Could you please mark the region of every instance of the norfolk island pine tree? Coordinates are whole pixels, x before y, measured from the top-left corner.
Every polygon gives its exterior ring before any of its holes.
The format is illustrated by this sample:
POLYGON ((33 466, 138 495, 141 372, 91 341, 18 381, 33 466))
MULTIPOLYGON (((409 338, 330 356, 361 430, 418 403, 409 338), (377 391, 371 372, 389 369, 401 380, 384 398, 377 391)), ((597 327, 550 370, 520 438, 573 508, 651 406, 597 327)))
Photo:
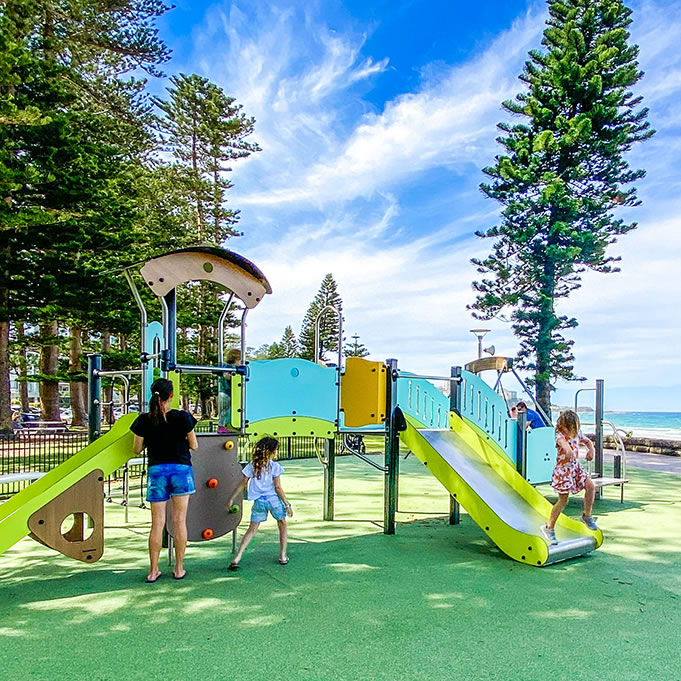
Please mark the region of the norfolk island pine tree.
POLYGON ((477 233, 479 237, 496 239, 489 256, 471 261, 485 278, 472 284, 478 295, 472 309, 476 319, 490 319, 509 310, 515 335, 520 339, 518 365, 532 372, 537 401, 548 414, 555 378, 575 380, 573 342, 562 333, 577 326, 577 319, 556 313, 555 302, 580 286, 580 274, 589 269, 602 273, 618 272, 618 257, 607 255, 607 248, 638 225, 614 218, 614 207, 640 205, 632 183, 646 175, 644 170, 631 170, 623 157, 634 143, 644 141, 654 134, 646 120, 648 109, 639 107, 642 100, 629 90, 644 76, 637 63, 638 47, 629 43, 630 10, 619 0, 548 0, 549 17, 542 41, 545 50, 532 50, 520 78, 528 87, 514 99, 503 103, 504 110, 524 119, 520 124, 499 123, 503 135, 497 139, 506 152, 484 171, 492 180, 480 186, 484 194, 503 204, 501 224, 477 233))

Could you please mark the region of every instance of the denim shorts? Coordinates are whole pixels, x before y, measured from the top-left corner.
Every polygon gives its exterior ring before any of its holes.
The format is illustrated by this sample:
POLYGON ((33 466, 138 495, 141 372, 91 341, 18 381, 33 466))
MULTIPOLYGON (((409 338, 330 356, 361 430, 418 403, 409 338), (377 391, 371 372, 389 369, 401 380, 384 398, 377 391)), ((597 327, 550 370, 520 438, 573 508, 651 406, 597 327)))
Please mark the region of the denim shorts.
POLYGON ((161 502, 168 501, 170 497, 186 495, 195 493, 195 487, 192 466, 188 465, 167 463, 165 464, 157 464, 150 466, 148 470, 147 491, 146 500, 150 502, 161 502))
POLYGON ((283 520, 286 516, 286 509, 284 503, 278 496, 274 495, 275 496, 260 497, 253 502, 251 513, 251 522, 259 523, 266 521, 269 513, 277 520, 283 520))

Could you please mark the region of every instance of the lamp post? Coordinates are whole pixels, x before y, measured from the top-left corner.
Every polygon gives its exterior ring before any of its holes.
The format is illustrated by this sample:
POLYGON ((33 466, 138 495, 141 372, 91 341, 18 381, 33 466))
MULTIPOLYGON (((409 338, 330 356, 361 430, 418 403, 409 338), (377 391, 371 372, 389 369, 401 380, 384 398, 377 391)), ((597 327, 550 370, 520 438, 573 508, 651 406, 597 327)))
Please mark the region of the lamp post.
POLYGON ((352 336, 351 337, 354 341, 353 351, 357 354, 358 348, 358 343, 359 335, 357 334, 355 334, 352 336))
POLYGON ((479 328, 477 329, 472 329, 469 331, 477 336, 478 342, 478 358, 481 358, 483 354, 482 341, 484 337, 491 329, 479 328))

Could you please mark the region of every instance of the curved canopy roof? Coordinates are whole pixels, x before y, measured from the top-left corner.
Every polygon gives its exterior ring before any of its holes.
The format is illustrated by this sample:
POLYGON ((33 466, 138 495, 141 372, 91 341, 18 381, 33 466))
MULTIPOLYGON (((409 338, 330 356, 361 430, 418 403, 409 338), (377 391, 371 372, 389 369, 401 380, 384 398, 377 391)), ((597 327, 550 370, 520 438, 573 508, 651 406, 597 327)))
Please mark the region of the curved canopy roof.
POLYGON ((213 281, 231 291, 244 302, 247 307, 255 308, 265 295, 272 292, 271 286, 262 272, 251 262, 242 256, 229 250, 213 246, 195 246, 171 252, 148 260, 140 270, 141 275, 154 293, 160 298, 181 284, 193 281, 213 281))
POLYGON ((476 374, 486 370, 495 370, 498 372, 507 372, 511 370, 513 365, 513 359, 500 356, 494 356, 492 357, 485 357, 479 358, 466 364, 464 368, 470 372, 476 374))

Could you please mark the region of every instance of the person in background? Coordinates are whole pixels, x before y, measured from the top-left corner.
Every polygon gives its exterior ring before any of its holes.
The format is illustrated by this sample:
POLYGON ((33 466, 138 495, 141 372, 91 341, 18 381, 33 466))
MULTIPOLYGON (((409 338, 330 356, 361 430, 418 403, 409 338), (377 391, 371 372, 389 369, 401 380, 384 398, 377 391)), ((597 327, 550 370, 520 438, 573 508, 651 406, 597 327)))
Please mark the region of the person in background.
POLYGON ((516 404, 517 413, 526 412, 527 414, 527 423, 529 428, 532 429, 546 427, 546 425, 544 421, 538 412, 534 410, 528 408, 525 402, 521 401, 516 404))
POLYGON ((512 419, 516 420, 518 415, 518 410, 516 405, 515 405, 510 408, 509 413, 509 417, 512 419))
POLYGON ((162 576, 158 564, 166 518, 166 506, 169 499, 171 504, 176 563, 173 573, 174 579, 183 579, 186 574, 183 563, 187 540, 186 516, 190 495, 195 493, 190 450, 198 450, 198 444, 194 428, 197 420, 189 413, 181 410, 169 409, 173 394, 173 384, 169 379, 159 378, 151 386, 152 395, 149 405, 149 412, 140 414, 129 429, 134 433, 133 449, 138 455, 146 446, 148 463, 147 500, 151 503, 152 523, 148 541, 150 562, 150 569, 145 582, 154 583, 162 576))

